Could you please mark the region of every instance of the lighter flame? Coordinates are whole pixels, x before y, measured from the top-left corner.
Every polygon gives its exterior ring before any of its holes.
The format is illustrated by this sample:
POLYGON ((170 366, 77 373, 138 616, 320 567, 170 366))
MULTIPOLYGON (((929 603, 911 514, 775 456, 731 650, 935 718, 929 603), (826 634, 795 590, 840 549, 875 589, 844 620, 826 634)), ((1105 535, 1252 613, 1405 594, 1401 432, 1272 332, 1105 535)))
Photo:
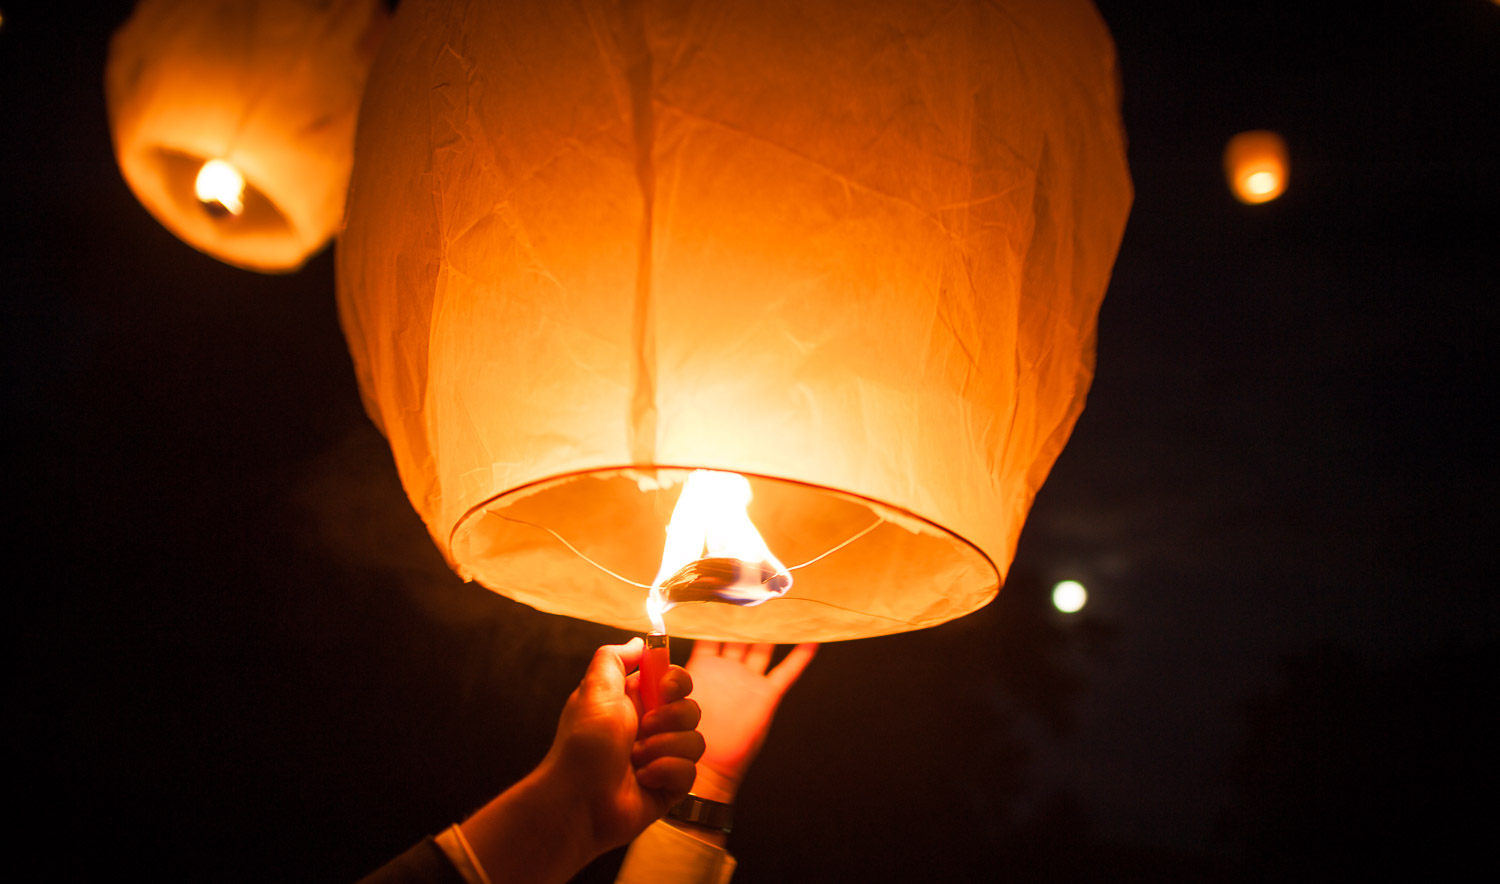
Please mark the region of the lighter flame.
POLYGON ((214 159, 204 163, 195 180, 195 192, 198 199, 206 204, 218 203, 230 214, 237 216, 244 212, 243 197, 245 186, 245 179, 235 167, 220 159, 214 159))
POLYGON ((723 600, 743 605, 753 605, 781 595, 790 584, 790 574, 784 565, 773 555, 748 515, 747 509, 752 497, 750 485, 745 477, 736 473, 696 470, 686 480, 668 525, 661 564, 646 603, 647 612, 656 631, 665 632, 663 615, 671 606, 661 593, 662 585, 687 564, 705 557, 733 558, 752 565, 763 565, 788 579, 779 591, 770 589, 755 579, 756 568, 745 569, 739 584, 721 589, 723 600))
POLYGON ((653 632, 665 634, 664 614, 666 608, 665 601, 659 596, 658 587, 654 586, 648 594, 646 605, 647 613, 653 627, 653 632))

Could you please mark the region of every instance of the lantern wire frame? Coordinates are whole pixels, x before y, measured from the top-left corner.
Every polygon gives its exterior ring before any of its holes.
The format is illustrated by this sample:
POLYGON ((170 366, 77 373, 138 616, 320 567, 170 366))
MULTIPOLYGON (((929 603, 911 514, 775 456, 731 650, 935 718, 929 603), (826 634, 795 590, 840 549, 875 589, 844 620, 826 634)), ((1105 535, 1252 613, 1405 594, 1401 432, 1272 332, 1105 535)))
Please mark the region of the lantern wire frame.
MULTIPOLYGON (((576 556, 594 568, 623 583, 649 591, 653 586, 632 580, 612 570, 585 554, 560 534, 547 526, 526 520, 500 514, 500 518, 539 529, 549 534, 576 556)), ((820 554, 799 564, 787 567, 788 571, 800 570, 832 555, 855 543, 887 522, 883 517, 877 517, 875 521, 863 529, 820 554)), ((824 600, 807 597, 798 597, 791 600, 807 601, 850 612, 909 625, 918 625, 913 622, 838 605, 824 600)), ((771 598, 768 602, 780 601, 782 598, 771 598)))
MULTIPOLYGON (((560 534, 549 527, 526 520, 502 515, 503 519, 537 528, 550 534, 568 549, 589 565, 621 582, 640 588, 650 590, 653 586, 629 579, 612 570, 585 554, 560 534)), ((797 565, 787 567, 788 572, 804 568, 833 554, 854 543, 885 523, 885 519, 877 517, 876 521, 860 531, 826 551, 797 565)))
MULTIPOLYGON (((768 504, 780 517, 763 512, 753 517, 774 549, 782 550, 774 537, 804 545, 798 563, 787 570, 801 570, 823 561, 889 525, 905 540, 892 545, 890 537, 856 559, 840 559, 837 583, 844 585, 829 596, 828 575, 800 580, 796 592, 767 602, 807 602, 842 615, 791 615, 782 603, 775 627, 754 612, 764 606, 679 605, 678 635, 751 641, 838 640, 924 628, 984 605, 997 593, 1004 575, 975 544, 933 521, 849 491, 793 479, 739 471, 757 485, 756 501, 779 497, 768 504), (935 554, 946 563, 951 591, 936 603, 915 607, 888 596, 912 576, 898 574, 920 562, 931 564, 935 554), (816 533, 830 533, 857 514, 857 508, 875 516, 808 550, 804 549, 816 533), (832 506, 842 518, 818 528, 817 509, 832 506), (870 607, 848 603, 861 596, 855 585, 872 592, 870 607)), ((593 523, 579 523, 564 499, 549 498, 549 493, 580 493, 571 483, 595 480, 657 493, 657 507, 675 500, 670 493, 696 467, 638 466, 586 470, 552 477, 498 494, 472 507, 454 528, 449 546, 476 569, 464 575, 496 591, 544 611, 558 604, 557 597, 589 596, 600 613, 595 619, 630 630, 645 622, 644 597, 605 588, 614 585, 650 590, 649 584, 623 576, 621 570, 655 570, 660 550, 659 519, 649 532, 615 536, 601 525, 640 525, 626 510, 599 507, 593 523), (543 501, 576 531, 561 531, 523 506, 522 514, 503 511, 526 500, 543 501), (496 523, 524 526, 546 534, 553 554, 517 535, 499 536, 496 523), (559 554, 611 579, 609 584, 588 581, 581 573, 561 574, 559 554), (589 553, 566 535, 580 531, 607 554, 589 553), (509 564, 498 572, 492 565, 499 550, 509 564), (620 568, 614 559, 634 560, 630 569, 620 568)), ((651 507, 644 493, 633 505, 651 507)))

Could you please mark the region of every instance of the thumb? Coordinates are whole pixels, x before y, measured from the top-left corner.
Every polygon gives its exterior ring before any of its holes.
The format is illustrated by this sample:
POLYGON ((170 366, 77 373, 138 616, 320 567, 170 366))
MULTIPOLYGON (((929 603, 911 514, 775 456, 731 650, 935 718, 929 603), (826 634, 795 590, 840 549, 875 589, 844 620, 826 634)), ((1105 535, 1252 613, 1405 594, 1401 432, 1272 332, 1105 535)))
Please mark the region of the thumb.
POLYGON ((597 649, 580 685, 580 691, 588 700, 599 700, 624 695, 626 674, 638 665, 645 643, 637 636, 626 643, 617 645, 604 645, 597 649))

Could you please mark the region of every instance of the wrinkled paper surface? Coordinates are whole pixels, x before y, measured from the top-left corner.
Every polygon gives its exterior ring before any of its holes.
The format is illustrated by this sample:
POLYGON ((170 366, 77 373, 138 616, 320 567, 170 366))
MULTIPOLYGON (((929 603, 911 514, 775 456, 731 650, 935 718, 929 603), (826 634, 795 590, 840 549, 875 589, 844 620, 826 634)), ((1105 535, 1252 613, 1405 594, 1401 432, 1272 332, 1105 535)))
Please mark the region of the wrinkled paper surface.
POLYGON ((645 627, 644 591, 603 573, 582 556, 634 581, 650 583, 684 467, 744 472, 757 495, 749 512, 778 558, 793 568, 879 521, 879 529, 798 573, 789 596, 750 609, 708 604, 674 609, 667 625, 674 634, 726 640, 836 640, 931 626, 985 605, 1008 569, 1027 510, 1078 417, 1093 371, 1096 318, 1131 201, 1111 38, 1087 2, 788 2, 406 2, 375 65, 361 116, 347 224, 338 255, 340 311, 369 413, 387 435, 409 497, 458 573, 542 610, 638 629, 645 627))

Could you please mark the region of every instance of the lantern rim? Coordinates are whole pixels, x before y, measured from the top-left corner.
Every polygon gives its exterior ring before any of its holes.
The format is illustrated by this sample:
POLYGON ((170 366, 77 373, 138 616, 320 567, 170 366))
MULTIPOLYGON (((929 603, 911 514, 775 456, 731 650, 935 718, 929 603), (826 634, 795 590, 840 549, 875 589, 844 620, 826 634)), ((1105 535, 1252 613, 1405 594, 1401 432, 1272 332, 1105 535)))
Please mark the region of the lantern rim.
POLYGON ((256 180, 253 170, 229 157, 206 155, 168 143, 153 143, 120 154, 119 164, 129 184, 147 210, 175 235, 198 250, 238 267, 265 273, 283 273, 298 270, 316 249, 309 249, 309 238, 256 180), (201 166, 215 159, 226 161, 244 177, 243 210, 239 215, 216 216, 205 209, 193 186, 201 166))
MULTIPOLYGON (((757 491, 770 487, 805 492, 859 506, 878 516, 882 523, 903 530, 898 537, 919 536, 945 544, 954 555, 951 567, 963 572, 982 574, 971 590, 959 594, 958 600, 923 615, 909 618, 889 617, 849 608, 848 614, 872 621, 858 628, 845 627, 839 634, 797 632, 773 636, 743 632, 723 633, 682 624, 685 608, 667 619, 670 632, 686 638, 729 641, 771 641, 775 643, 848 640, 892 634, 935 626, 977 610, 992 600, 1004 585, 1004 576, 993 559, 980 546, 952 529, 901 506, 890 504, 860 493, 797 478, 774 475, 720 465, 628 464, 585 468, 551 474, 492 495, 468 508, 448 533, 447 548, 450 561, 466 580, 478 582, 488 589, 548 613, 580 616, 512 593, 513 587, 500 588, 484 580, 462 553, 478 521, 489 515, 547 530, 538 524, 502 515, 495 506, 513 504, 582 479, 626 478, 658 483, 661 489, 675 488, 694 470, 712 470, 737 473, 757 483, 757 491)), ((640 613, 628 617, 581 618, 625 629, 644 630, 649 626, 644 607, 645 592, 642 588, 640 613)), ((774 551, 791 569, 813 564, 796 555, 789 558, 770 541, 776 526, 758 524, 774 551)), ((805 601, 827 606, 832 603, 796 592, 805 583, 795 584, 791 594, 765 604, 805 601)), ((739 611, 750 610, 715 604, 711 609, 739 611)), ((650 572, 642 572, 648 582, 656 567, 654 560, 650 572)), ((661 550, 659 542, 651 553, 659 558, 661 550)))

